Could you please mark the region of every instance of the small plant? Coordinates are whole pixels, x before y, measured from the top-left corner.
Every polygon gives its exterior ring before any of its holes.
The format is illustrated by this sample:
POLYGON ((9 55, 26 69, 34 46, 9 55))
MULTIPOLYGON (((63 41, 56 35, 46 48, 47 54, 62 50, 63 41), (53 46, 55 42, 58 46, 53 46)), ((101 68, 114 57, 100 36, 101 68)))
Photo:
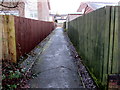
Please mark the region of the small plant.
POLYGON ((8 90, 8 89, 12 90, 16 88, 19 88, 22 82, 20 81, 24 81, 25 77, 24 73, 25 71, 25 70, 20 68, 17 64, 9 63, 11 62, 4 61, 2 67, 2 89, 8 90))
POLYGON ((68 30, 69 29, 64 29, 64 32, 67 32, 68 30))
POLYGON ((2 79, 3 81, 6 77, 5 74, 2 74, 2 79))
POLYGON ((11 70, 9 77, 7 78, 11 79, 16 78, 20 78, 21 76, 21 72, 18 70, 14 72, 12 71, 11 70))
POLYGON ((15 85, 8 85, 6 86, 10 89, 14 89, 17 88, 17 85, 13 84, 15 85))

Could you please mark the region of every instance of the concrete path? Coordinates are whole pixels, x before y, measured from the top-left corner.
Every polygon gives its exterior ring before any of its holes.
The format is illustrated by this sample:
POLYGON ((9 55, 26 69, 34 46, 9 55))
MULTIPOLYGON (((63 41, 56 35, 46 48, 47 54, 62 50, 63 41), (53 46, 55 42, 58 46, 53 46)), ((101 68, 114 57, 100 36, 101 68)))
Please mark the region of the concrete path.
POLYGON ((37 76, 32 79, 31 78, 28 82, 28 86, 29 84, 30 88, 81 88, 83 87, 79 76, 77 72, 77 66, 74 62, 74 56, 73 58, 70 52, 69 45, 69 44, 66 39, 66 37, 62 29, 63 28, 57 28, 53 33, 53 34, 50 39, 45 46, 43 51, 42 53, 36 61, 35 64, 32 69, 32 73, 35 73, 33 74, 37 76))

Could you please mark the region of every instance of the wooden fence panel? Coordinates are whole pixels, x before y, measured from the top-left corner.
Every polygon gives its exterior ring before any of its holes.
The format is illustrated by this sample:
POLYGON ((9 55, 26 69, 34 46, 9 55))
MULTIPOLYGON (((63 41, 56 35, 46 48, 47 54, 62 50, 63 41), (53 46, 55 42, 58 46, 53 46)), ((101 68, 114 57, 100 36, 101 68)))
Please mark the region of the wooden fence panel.
POLYGON ((35 20, 24 18, 22 17, 1 15, 0 18, 0 51, 3 51, 1 52, 0 53, 0 58, 2 57, 2 60, 10 60, 12 62, 16 63, 18 61, 19 57, 24 55, 28 53, 46 37, 54 30, 54 24, 53 22, 49 22, 43 21, 35 20), (2 34, 2 38, 1 36, 2 34), (1 54, 2 52, 2 55, 1 54))
POLYGON ((41 41, 51 33, 54 28, 54 23, 52 22, 41 21, 29 19, 20 17, 15 17, 15 22, 16 34, 17 50, 17 55, 19 59, 19 56, 29 53, 34 47, 40 43, 40 41, 41 41), (19 27, 20 26, 22 27, 19 27))
POLYGON ((73 44, 76 48, 81 57, 82 57, 83 61, 87 66, 99 85, 102 85, 107 86, 107 83, 108 75, 119 73, 120 73, 120 40, 119 42, 120 34, 119 26, 120 22, 120 7, 114 6, 107 6, 109 7, 105 7, 92 12, 86 15, 81 16, 73 20, 68 23, 68 35, 70 38, 73 44))

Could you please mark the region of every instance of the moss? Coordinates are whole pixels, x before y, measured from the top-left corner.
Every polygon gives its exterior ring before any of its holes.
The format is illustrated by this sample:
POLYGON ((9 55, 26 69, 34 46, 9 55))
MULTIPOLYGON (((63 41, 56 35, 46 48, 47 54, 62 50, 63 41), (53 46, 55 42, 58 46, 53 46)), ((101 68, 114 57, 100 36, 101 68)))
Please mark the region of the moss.
POLYGON ((94 81, 97 86, 100 90, 106 90, 106 88, 107 86, 103 84, 100 80, 96 78, 94 74, 86 67, 94 81))
POLYGON ((68 30, 69 29, 64 29, 64 32, 67 32, 68 30))
MULTIPOLYGON (((79 54, 81 59, 81 58, 85 64, 84 65, 87 69, 89 71, 90 75, 93 79, 98 88, 100 88, 100 90, 106 90, 107 89, 107 85, 106 82, 103 82, 100 79, 97 79, 97 77, 95 76, 94 72, 96 71, 93 68, 89 66, 89 61, 88 61, 88 58, 86 57, 84 52, 82 52, 82 50, 80 50, 80 48, 79 48, 79 44, 77 46, 75 42, 74 37, 69 39, 70 39, 74 47, 75 47, 76 50, 79 54), (90 68, 89 67, 90 67, 90 68)), ((97 48, 97 50, 100 48, 97 48)), ((93 64, 95 63, 96 64, 94 61, 93 64)), ((98 55, 95 55, 98 56, 98 55)), ((70 36, 69 36, 70 37, 70 36)), ((97 71, 97 70, 96 70, 97 71)))

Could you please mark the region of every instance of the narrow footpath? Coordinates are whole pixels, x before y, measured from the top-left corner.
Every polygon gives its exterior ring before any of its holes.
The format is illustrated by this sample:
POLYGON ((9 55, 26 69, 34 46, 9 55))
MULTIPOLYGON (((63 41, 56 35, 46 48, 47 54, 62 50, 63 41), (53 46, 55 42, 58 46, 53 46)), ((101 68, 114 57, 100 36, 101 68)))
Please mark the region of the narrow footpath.
POLYGON ((81 83, 80 77, 77 72, 77 66, 74 61, 75 58, 72 56, 70 51, 69 44, 66 39, 66 37, 62 28, 56 28, 56 29, 51 36, 49 41, 48 41, 44 47, 43 51, 39 56, 31 70, 34 75, 36 75, 37 76, 33 78, 28 81, 28 84, 30 88, 83 88, 82 81, 81 83))

